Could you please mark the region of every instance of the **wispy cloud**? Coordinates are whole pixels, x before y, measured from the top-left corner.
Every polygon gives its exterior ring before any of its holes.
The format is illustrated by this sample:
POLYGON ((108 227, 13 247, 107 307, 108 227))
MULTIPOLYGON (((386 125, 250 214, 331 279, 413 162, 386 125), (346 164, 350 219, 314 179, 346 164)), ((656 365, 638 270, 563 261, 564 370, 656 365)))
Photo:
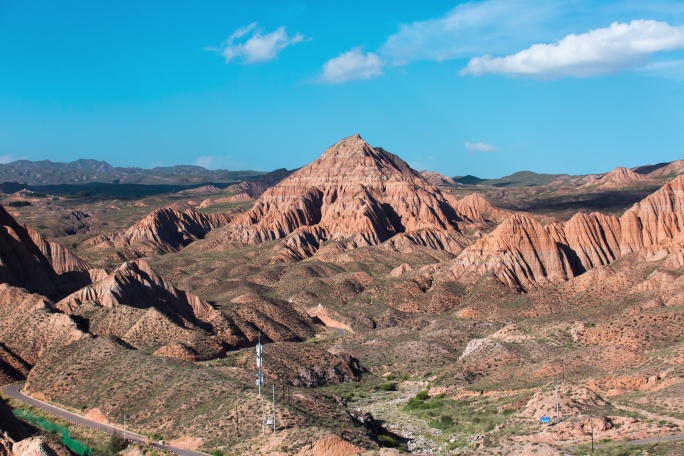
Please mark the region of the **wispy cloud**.
POLYGON ((531 39, 537 39, 541 36, 545 36, 553 19, 562 16, 569 3, 565 1, 543 2, 528 0, 488 0, 464 3, 449 11, 443 17, 401 25, 398 32, 388 37, 380 49, 380 54, 399 64, 411 61, 427 60, 442 61, 457 58, 470 57, 474 54, 509 51, 529 43, 531 39))
POLYGON ((652 76, 656 76, 671 79, 684 81, 684 60, 673 60, 669 61, 664 61, 652 62, 637 70, 641 73, 652 76))
POLYGON ((367 53, 363 53, 359 47, 346 52, 325 62, 321 78, 322 82, 333 83, 340 83, 355 80, 369 79, 383 74, 384 61, 376 54, 371 52, 367 53))
POLYGON ((610 27, 597 29, 578 35, 570 34, 554 44, 536 44, 517 53, 503 57, 494 57, 487 55, 471 59, 466 68, 461 71, 461 75, 471 74, 477 76, 488 73, 549 78, 572 77, 585 77, 615 73, 640 67, 648 62, 653 53, 678 49, 684 49, 684 30, 666 23, 650 20, 635 20, 629 23, 613 23, 610 27))
POLYGON ((494 152, 498 149, 491 144, 480 142, 475 143, 469 142, 465 142, 464 145, 466 149, 470 152, 494 152))
POLYGON ((18 159, 10 154, 8 154, 0 156, 0 164, 5 164, 18 160, 18 159))
POLYGON ((274 31, 266 34, 262 34, 262 30, 257 27, 258 23, 254 22, 233 32, 227 40, 218 48, 208 48, 206 49, 220 53, 224 58, 227 64, 234 61, 240 61, 247 64, 269 61, 275 59, 279 53, 287 47, 294 45, 305 40, 304 35, 297 33, 291 36, 287 34, 285 27, 279 27, 274 31))

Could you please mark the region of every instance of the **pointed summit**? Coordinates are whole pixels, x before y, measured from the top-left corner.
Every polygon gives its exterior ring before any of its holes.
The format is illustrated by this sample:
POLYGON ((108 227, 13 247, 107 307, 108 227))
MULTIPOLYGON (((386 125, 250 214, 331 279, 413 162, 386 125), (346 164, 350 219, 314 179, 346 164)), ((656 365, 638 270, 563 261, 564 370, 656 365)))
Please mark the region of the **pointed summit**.
MULTIPOLYGON (((381 148, 374 148, 356 134, 341 140, 329 148, 315 161, 297 171, 263 194, 252 209, 231 223, 229 240, 253 244, 284 238, 296 231, 306 237, 290 243, 299 246, 305 244, 315 252, 322 240, 348 239, 354 247, 379 244, 400 233, 422 232, 411 238, 417 241, 420 236, 429 236, 423 230, 435 232, 440 231, 457 233, 456 223, 459 219, 440 191, 427 182, 403 160, 381 148)), ((313 251, 309 251, 300 255, 309 256, 313 251)))
POLYGON ((368 143, 361 138, 361 137, 358 133, 342 139, 332 146, 327 149, 320 157, 321 159, 328 158, 326 159, 335 158, 348 158, 373 155, 375 151, 368 143))
POLYGON ((626 187, 632 185, 642 182, 647 182, 650 180, 647 176, 636 173, 633 171, 624 167, 618 167, 599 178, 599 179, 588 182, 583 187, 616 188, 626 187))

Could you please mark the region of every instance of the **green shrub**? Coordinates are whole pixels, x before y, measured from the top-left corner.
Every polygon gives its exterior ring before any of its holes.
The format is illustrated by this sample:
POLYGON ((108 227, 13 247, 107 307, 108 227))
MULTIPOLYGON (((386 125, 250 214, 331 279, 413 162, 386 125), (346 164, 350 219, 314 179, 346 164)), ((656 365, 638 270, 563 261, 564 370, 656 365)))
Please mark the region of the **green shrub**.
POLYGON ((107 448, 110 454, 116 454, 122 451, 128 447, 129 442, 120 434, 115 433, 111 435, 108 443, 107 448))
POLYGON ((409 399, 406 406, 402 409, 405 411, 418 410, 437 409, 442 407, 444 403, 442 397, 438 397, 431 400, 427 392, 428 391, 422 391, 418 392, 414 398, 409 399))
POLYGON ((27 201, 12 201, 8 203, 8 206, 13 207, 21 207, 30 206, 32 205, 31 202, 27 201))
POLYGON ((454 425, 454 421, 452 417, 447 415, 442 415, 439 420, 432 421, 429 423, 430 427, 438 429, 444 431, 448 429, 454 425))
POLYGON ((87 196, 91 196, 91 193, 86 191, 78 191, 80 192, 64 193, 60 195, 66 198, 68 198, 75 199, 89 197, 87 196))
POLYGON ((425 401, 429 399, 429 396, 427 391, 423 390, 416 394, 415 399, 419 400, 420 401, 425 401))
POLYGON ((211 451, 210 452, 209 454, 213 456, 223 456, 224 453, 220 450, 219 449, 215 449, 211 451))
POLYGON ((400 447, 402 445, 397 440, 392 437, 388 435, 378 435, 378 442, 381 447, 396 448, 400 447))
POLYGON ((379 385, 379 389, 383 391, 397 391, 397 387, 395 383, 391 382, 387 382, 379 385))

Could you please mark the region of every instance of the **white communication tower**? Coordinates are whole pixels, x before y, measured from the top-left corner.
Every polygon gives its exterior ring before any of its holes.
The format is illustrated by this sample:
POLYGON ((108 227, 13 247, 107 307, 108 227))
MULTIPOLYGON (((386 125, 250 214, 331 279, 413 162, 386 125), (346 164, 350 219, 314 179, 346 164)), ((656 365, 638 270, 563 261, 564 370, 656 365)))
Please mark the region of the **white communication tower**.
POLYGON ((258 337, 258 342, 256 346, 257 361, 257 365, 258 371, 256 377, 256 384, 258 388, 260 397, 261 395, 261 389, 264 384, 264 377, 262 373, 262 345, 260 341, 260 331, 258 337))

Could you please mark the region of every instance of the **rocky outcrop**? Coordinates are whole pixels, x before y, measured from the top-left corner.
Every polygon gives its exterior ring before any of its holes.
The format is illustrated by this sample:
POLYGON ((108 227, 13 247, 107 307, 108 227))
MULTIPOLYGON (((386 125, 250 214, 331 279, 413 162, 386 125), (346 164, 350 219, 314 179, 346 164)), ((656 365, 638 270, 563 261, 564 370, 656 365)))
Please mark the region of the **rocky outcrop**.
POLYGON ((124 263, 116 270, 104 279, 75 292, 58 302, 55 306, 65 313, 73 313, 78 307, 87 302, 95 302, 101 306, 111 308, 120 305, 125 305, 141 308, 155 307, 167 314, 171 315, 175 314, 189 320, 205 320, 217 313, 211 306, 194 295, 177 289, 169 282, 158 274, 143 260, 138 260, 124 263))
POLYGON ((364 449, 357 446, 335 435, 329 435, 314 443, 306 446, 297 451, 294 456, 357 456, 364 452, 364 449))
POLYGON ((425 170, 420 172, 420 175, 431 185, 438 187, 442 186, 445 187, 455 187, 463 185, 456 182, 451 178, 437 172, 429 171, 425 170))
POLYGON ((639 174, 638 174, 631 170, 623 167, 618 167, 598 179, 587 182, 583 187, 591 187, 602 190, 623 188, 650 181, 649 177, 639 174))
POLYGON ((676 160, 671 162, 654 165, 641 166, 633 170, 639 174, 645 175, 651 178, 666 178, 679 175, 684 173, 684 160, 676 160))
MULTIPOLYGON (((566 280, 591 269, 606 265, 631 252, 642 252, 646 257, 662 258, 673 253, 669 261, 676 263, 684 234, 684 176, 679 176, 629 209, 619 218, 598 213, 585 214, 580 212, 566 222, 552 221, 540 232, 541 225, 527 214, 515 214, 505 221, 491 233, 466 249, 451 265, 451 271, 462 280, 472 283, 486 272, 491 272, 496 279, 516 290, 526 290, 538 284, 566 280)), ((476 217, 478 212, 471 212, 468 217, 476 217)))
POLYGON ((206 185, 198 187, 184 190, 175 193, 178 195, 193 195, 209 193, 216 193, 221 191, 221 189, 213 185, 206 185))
POLYGON ((222 354, 227 346, 233 347, 250 345, 257 337, 257 333, 261 332, 267 340, 304 340, 314 335, 313 323, 307 316, 299 314, 289 305, 276 306, 264 301, 251 302, 247 305, 232 307, 228 310, 219 311, 195 295, 179 289, 157 273, 142 259, 125 263, 105 278, 73 293, 57 303, 56 307, 67 314, 88 320, 90 332, 97 335, 111 335, 119 338, 138 349, 158 348, 160 356, 169 356, 176 353, 183 359, 196 352, 198 359, 214 358, 222 354))
POLYGON ((176 205, 157 209, 122 233, 100 235, 83 243, 89 248, 98 251, 105 251, 113 249, 119 249, 119 256, 124 259, 135 259, 150 255, 163 254, 178 251, 196 240, 201 239, 211 230, 226 224, 230 221, 230 216, 223 214, 204 214, 189 206, 176 205))
POLYGON ((650 246, 675 237, 684 232, 684 176, 679 176, 674 179, 624 213, 620 220, 621 232, 620 249, 622 254, 637 251, 644 247, 650 246))
POLYGON ((34 364, 42 354, 49 349, 62 347, 87 336, 72 318, 57 311, 51 302, 39 295, 29 293, 22 289, 5 284, 0 284, 0 344, 9 352, 28 364, 34 364))
POLYGON ((71 456, 72 454, 64 445, 44 436, 34 436, 20 441, 14 444, 12 448, 12 456, 71 456))
POLYGON ((265 347, 264 352, 264 372, 266 376, 278 379, 296 387, 317 387, 343 383, 349 381, 358 380, 362 370, 361 366, 358 360, 344 353, 333 354, 321 348, 305 344, 281 342, 265 347))
POLYGON ((25 379, 30 369, 30 365, 9 350, 4 344, 0 343, 0 385, 10 384, 25 379))
POLYGON ((502 210, 494 207, 489 201, 479 194, 473 193, 460 199, 456 199, 450 195, 446 198, 460 217, 469 223, 480 224, 491 222, 500 222, 512 214, 508 211, 502 210))
POLYGON ((248 201, 252 199, 247 192, 242 192, 237 194, 225 197, 216 198, 203 200, 199 205, 200 209, 201 208, 209 207, 218 204, 235 202, 248 201))
POLYGON ((18 224, 15 219, 0 205, 0 283, 4 283, 38 293, 51 298, 56 298, 77 288, 82 285, 81 279, 70 274, 60 274, 55 270, 66 271, 82 271, 87 265, 62 247, 54 243, 47 242, 33 230, 18 224))
POLYGON ((571 259, 559 243, 555 241, 544 227, 530 215, 525 213, 518 213, 508 218, 491 233, 466 249, 450 264, 450 270, 456 277, 468 280, 472 283, 489 271, 500 281, 513 289, 523 291, 544 283, 555 283, 566 280, 576 275, 571 259))
POLYGON ((575 265, 575 269, 580 273, 601 265, 607 265, 620 256, 620 247, 621 229, 619 220, 615 217, 597 213, 588 214, 578 213, 564 224, 554 223, 547 225, 546 229, 557 243, 569 247, 571 255, 580 263, 575 265))
MULTIPOLYGON (((222 240, 253 245, 286 237, 305 227, 317 228, 306 234, 317 236, 317 241, 349 239, 357 247, 377 245, 401 233, 405 233, 411 241, 437 248, 448 248, 453 244, 436 242, 434 233, 446 233, 458 237, 458 217, 439 190, 428 183, 402 160, 380 148, 373 148, 357 134, 342 140, 324 152, 320 158, 289 176, 277 185, 265 191, 250 211, 238 217, 231 223, 222 240)), ((307 239, 309 246, 315 244, 307 239)))
POLYGON ((57 243, 45 240, 39 233, 32 228, 24 225, 24 227, 37 247, 49 262, 55 272, 59 274, 75 271, 86 271, 92 267, 89 264, 59 244, 57 243))

